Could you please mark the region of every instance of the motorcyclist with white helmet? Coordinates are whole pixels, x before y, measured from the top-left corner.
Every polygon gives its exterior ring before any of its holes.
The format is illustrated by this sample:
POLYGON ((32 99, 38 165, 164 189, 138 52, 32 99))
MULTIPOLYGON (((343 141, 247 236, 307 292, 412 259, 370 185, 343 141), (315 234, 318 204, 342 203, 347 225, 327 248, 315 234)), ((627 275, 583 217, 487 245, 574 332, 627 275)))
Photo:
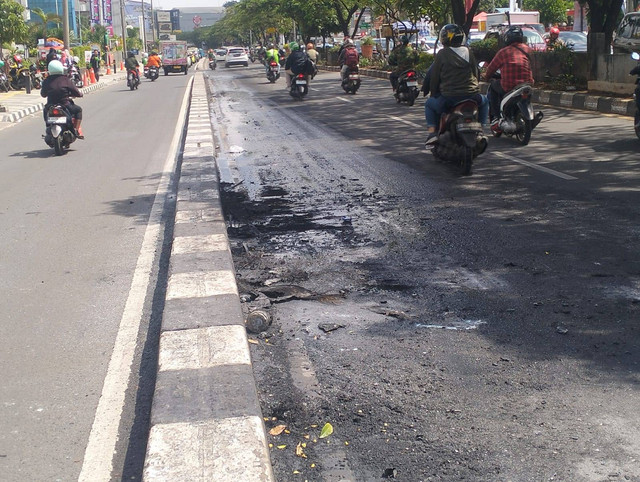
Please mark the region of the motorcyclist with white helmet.
POLYGON ((41 90, 41 96, 48 98, 44 108, 45 121, 49 106, 61 104, 71 113, 73 125, 76 130, 78 139, 85 139, 81 128, 82 114, 82 108, 73 102, 72 98, 77 97, 83 97, 83 93, 76 87, 68 76, 64 75, 64 68, 62 63, 58 60, 54 60, 49 63, 48 67, 49 75, 43 82, 41 90))

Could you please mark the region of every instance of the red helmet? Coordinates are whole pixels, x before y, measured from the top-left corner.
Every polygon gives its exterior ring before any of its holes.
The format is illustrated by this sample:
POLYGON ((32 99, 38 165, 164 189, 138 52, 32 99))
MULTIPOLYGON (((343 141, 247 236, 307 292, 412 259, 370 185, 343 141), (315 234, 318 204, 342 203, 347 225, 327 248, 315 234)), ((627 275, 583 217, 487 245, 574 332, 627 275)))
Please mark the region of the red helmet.
POLYGON ((558 27, 552 27, 549 32, 551 37, 555 37, 554 38, 559 36, 560 31, 558 27))
POLYGON ((16 54, 13 56, 13 60, 17 63, 21 63, 22 61, 22 57, 20 55, 16 54))

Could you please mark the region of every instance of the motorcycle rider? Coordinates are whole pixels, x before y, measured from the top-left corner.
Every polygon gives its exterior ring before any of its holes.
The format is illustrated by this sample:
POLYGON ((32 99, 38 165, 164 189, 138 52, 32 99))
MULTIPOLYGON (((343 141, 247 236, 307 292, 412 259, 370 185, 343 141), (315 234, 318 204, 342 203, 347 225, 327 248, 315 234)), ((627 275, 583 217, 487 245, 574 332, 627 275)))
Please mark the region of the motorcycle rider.
POLYGON ((454 24, 447 24, 441 30, 439 35, 440 41, 444 48, 437 54, 431 68, 430 91, 431 95, 425 104, 425 113, 428 137, 425 144, 427 147, 437 139, 437 127, 440 121, 440 117, 446 108, 466 99, 473 99, 478 103, 480 122, 484 125, 488 124, 488 102, 486 97, 480 93, 478 79, 478 66, 473 54, 468 47, 464 46, 465 36, 463 29, 459 26, 454 24))
POLYGON ((392 51, 389 57, 388 62, 390 66, 395 66, 395 70, 390 75, 389 79, 394 91, 397 90, 398 80, 399 76, 404 72, 411 69, 414 69, 419 59, 419 53, 415 51, 409 43, 409 38, 406 34, 401 37, 401 44, 392 51))
POLYGON ((343 82, 346 76, 347 76, 350 69, 357 69, 359 64, 359 58, 357 50, 354 43, 350 38, 345 41, 345 47, 340 54, 338 60, 339 64, 341 67, 340 75, 343 82))
POLYGON ((317 50, 315 49, 314 44, 310 42, 306 44, 306 52, 309 58, 313 64, 313 73, 310 78, 314 78, 318 71, 317 67, 317 63, 319 58, 319 54, 317 50))
POLYGON ((554 26, 549 31, 549 37, 547 40, 547 48, 546 46, 547 51, 551 51, 566 44, 559 38, 560 31, 558 27, 554 26))
POLYGON ((294 76, 303 73, 303 74, 307 73, 308 55, 302 50, 297 42, 290 42, 289 47, 292 53, 287 57, 285 65, 285 71, 287 75, 287 88, 291 88, 291 81, 294 76))
POLYGON ((162 65, 161 59, 156 51, 151 51, 147 60, 147 66, 150 67, 157 67, 159 70, 162 65))
POLYGON ((47 65, 53 60, 58 60, 58 55, 56 49, 55 50, 52 46, 49 50, 49 51, 46 56, 46 61, 47 65))
POLYGON ((140 81, 138 67, 139 69, 139 64, 136 58, 134 53, 131 51, 129 51, 127 57, 125 61, 125 67, 127 71, 132 71, 135 75, 138 82, 140 81))
POLYGON ((534 82, 530 61, 531 49, 525 44, 523 30, 518 26, 510 26, 504 35, 505 47, 500 50, 486 68, 485 77, 490 83, 487 94, 490 104, 491 129, 495 131, 498 127, 498 120, 500 113, 500 104, 506 93, 518 85, 524 83, 533 84, 534 82), (491 79, 498 69, 501 74, 501 79, 491 79))
POLYGON ((44 107, 44 116, 46 120, 48 109, 51 105, 61 104, 69 111, 72 117, 72 122, 79 139, 85 139, 81 128, 82 114, 82 108, 73 102, 72 97, 83 97, 83 93, 76 87, 68 76, 64 75, 64 68, 62 64, 59 60, 52 60, 48 66, 49 75, 43 82, 41 90, 41 96, 47 98, 47 102, 44 107))
POLYGON ((266 71, 268 74, 270 67, 270 62, 273 61, 278 65, 278 73, 280 69, 280 55, 278 50, 274 44, 270 42, 269 48, 265 53, 265 60, 264 64, 265 64, 266 71))

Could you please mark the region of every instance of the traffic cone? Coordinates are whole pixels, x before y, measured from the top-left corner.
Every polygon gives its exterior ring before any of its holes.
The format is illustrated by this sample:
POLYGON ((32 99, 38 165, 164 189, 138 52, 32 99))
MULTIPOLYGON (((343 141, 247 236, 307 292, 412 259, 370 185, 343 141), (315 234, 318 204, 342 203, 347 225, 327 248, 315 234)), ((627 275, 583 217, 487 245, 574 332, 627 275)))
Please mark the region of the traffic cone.
POLYGON ((83 86, 86 87, 89 85, 88 78, 86 70, 85 71, 83 75, 83 86))
POLYGON ((121 61, 120 68, 121 71, 124 71, 124 61, 121 61))
POLYGON ((97 82, 93 68, 92 68, 88 70, 89 72, 90 83, 91 82, 93 84, 97 82))
POLYGON ((104 75, 110 75, 111 73, 110 66, 107 62, 106 70, 106 74, 104 75))

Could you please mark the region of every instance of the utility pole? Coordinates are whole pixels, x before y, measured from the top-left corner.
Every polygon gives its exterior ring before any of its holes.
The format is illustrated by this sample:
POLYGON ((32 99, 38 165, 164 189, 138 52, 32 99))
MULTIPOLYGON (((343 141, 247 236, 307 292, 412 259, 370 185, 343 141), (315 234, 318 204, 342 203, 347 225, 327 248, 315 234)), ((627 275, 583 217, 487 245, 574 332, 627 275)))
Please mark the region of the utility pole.
POLYGON ((145 26, 146 28, 145 19, 145 5, 144 0, 141 0, 142 10, 142 22, 141 29, 143 48, 143 52, 147 52, 146 41, 146 37, 145 26))
POLYGON ((69 39, 69 9, 68 4, 69 0, 62 0, 62 7, 63 14, 62 12, 63 28, 63 41, 65 49, 69 49, 70 42, 69 39))
POLYGON ((126 27, 125 12, 124 5, 124 1, 126 0, 119 0, 120 7, 120 11, 122 30, 123 57, 123 59, 126 58, 127 47, 126 46, 126 34, 127 36, 126 27))
POLYGON ((150 19, 152 34, 152 38, 154 45, 156 41, 155 22, 155 18, 153 10, 153 0, 150 1, 151 15, 151 19, 150 19))

